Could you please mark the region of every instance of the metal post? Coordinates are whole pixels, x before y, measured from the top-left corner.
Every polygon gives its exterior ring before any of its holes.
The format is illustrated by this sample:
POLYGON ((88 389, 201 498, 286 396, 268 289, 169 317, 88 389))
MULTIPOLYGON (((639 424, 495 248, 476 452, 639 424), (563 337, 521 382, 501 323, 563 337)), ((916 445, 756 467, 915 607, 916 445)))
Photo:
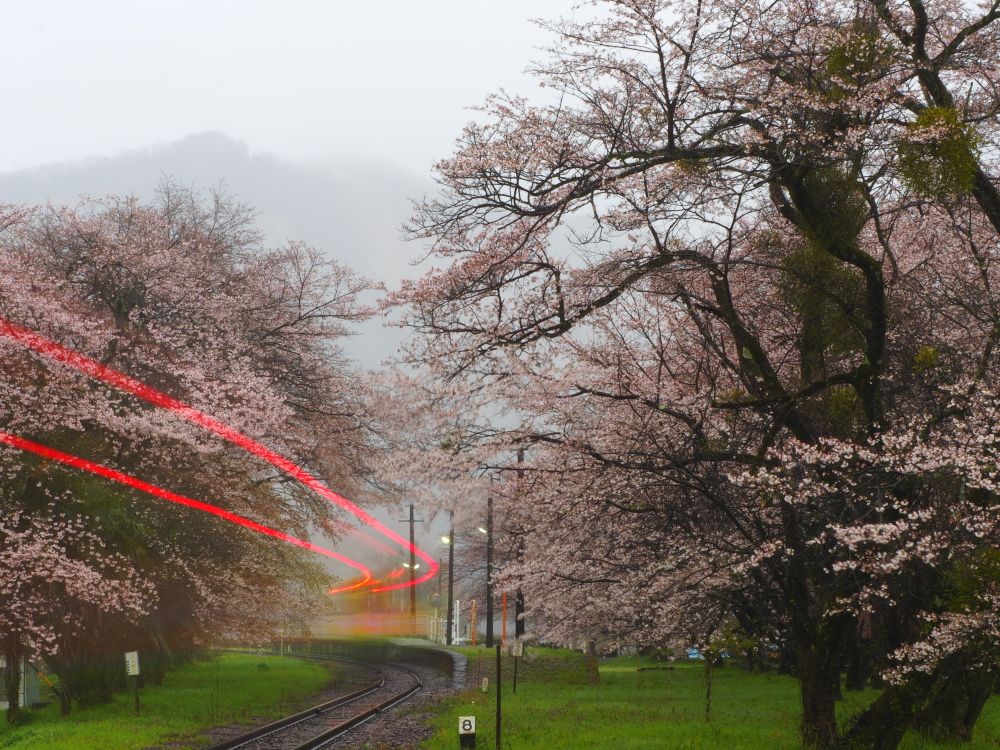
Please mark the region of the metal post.
MULTIPOLYGON (((416 570, 417 566, 415 556, 415 523, 424 519, 415 519, 414 514, 414 506, 411 502, 409 505, 409 514, 407 519, 400 519, 400 522, 409 523, 409 561, 408 565, 409 573, 410 625, 410 632, 414 635, 416 628, 416 593, 415 584, 416 570)), ((405 599, 401 603, 401 611, 403 611, 405 599)))
POLYGON ((474 648, 477 644, 477 617, 476 600, 471 600, 471 607, 470 617, 471 629, 470 636, 471 638, 471 644, 474 648))
POLYGON ((493 546, 493 494, 491 490, 487 499, 487 525, 486 529, 487 543, 486 582, 486 646, 491 648, 494 644, 493 618, 494 620, 492 568, 493 546))
POLYGON ((454 534, 453 511, 449 511, 450 524, 449 529, 449 541, 448 578, 447 603, 446 645, 452 645, 454 616, 453 584, 454 582, 453 572, 454 566, 454 534))
POLYGON ((410 565, 409 572, 410 588, 410 614, 415 625, 416 607, 416 591, 414 582, 416 573, 415 546, 415 530, 414 507, 411 502, 409 505, 409 533, 410 557, 409 561, 410 565))
POLYGON ((496 717, 495 740, 495 750, 501 750, 501 719, 502 715, 501 708, 502 679, 501 656, 501 646, 498 642, 496 645, 496 717))
MULTIPOLYGON (((515 594, 515 638, 520 639, 524 639, 526 626, 525 619, 525 604, 523 592, 519 581, 515 594)), ((516 559, 519 566, 522 561, 524 552, 524 542, 523 535, 519 534, 516 550, 516 559)), ((518 464, 517 475, 519 479, 523 478, 523 472, 524 448, 518 449, 517 462, 518 464)))

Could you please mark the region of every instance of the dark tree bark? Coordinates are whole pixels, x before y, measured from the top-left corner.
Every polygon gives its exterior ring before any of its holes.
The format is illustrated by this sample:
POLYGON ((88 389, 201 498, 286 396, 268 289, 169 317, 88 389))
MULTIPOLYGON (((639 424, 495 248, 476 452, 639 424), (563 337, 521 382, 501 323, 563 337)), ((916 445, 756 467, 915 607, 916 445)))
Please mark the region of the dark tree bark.
POLYGON ((945 678, 937 681, 926 705, 914 719, 914 728, 924 736, 938 742, 971 742, 975 725, 986 702, 997 687, 997 671, 993 669, 971 669, 964 663, 945 678))
POLYGON ((877 700, 864 712, 860 715, 850 729, 843 736, 839 744, 841 750, 895 750, 923 704, 926 694, 926 687, 917 685, 888 686, 877 700))
POLYGON ((865 649, 865 643, 854 631, 847 635, 846 652, 847 658, 845 680, 845 688, 849 691, 859 691, 863 690, 871 672, 870 665, 865 649))
POLYGON ((20 692, 21 684, 20 663, 21 655, 19 645, 19 636, 15 633, 9 633, 5 640, 4 655, 6 659, 5 689, 8 706, 6 714, 8 724, 12 726, 18 723, 20 716, 20 692))
POLYGON ((797 649, 797 675, 799 680, 802 706, 802 734, 805 747, 820 750, 835 747, 837 732, 835 712, 836 697, 833 690, 835 673, 816 647, 815 642, 802 640, 797 649))

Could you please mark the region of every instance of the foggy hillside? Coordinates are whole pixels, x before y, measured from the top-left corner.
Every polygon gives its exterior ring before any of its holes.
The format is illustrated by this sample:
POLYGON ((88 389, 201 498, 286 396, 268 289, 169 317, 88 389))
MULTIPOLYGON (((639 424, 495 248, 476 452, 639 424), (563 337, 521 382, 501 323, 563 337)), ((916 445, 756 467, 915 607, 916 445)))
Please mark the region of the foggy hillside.
MULTIPOLYGON (((279 244, 291 239, 304 241, 341 260, 368 277, 393 285, 414 269, 407 263, 420 254, 418 245, 401 240, 398 228, 410 212, 410 199, 431 192, 434 183, 388 165, 351 163, 304 165, 285 161, 268 154, 251 154, 244 144, 218 132, 190 136, 178 142, 83 162, 51 165, 0 175, 0 202, 42 204, 46 202, 76 204, 82 195, 98 198, 108 194, 134 194, 147 199, 152 196, 158 183, 167 176, 196 189, 219 187, 259 210, 258 223, 271 243, 279 244)), ((350 354, 371 368, 392 352, 399 339, 398 331, 385 331, 379 323, 365 324, 362 334, 348 343, 350 354)))

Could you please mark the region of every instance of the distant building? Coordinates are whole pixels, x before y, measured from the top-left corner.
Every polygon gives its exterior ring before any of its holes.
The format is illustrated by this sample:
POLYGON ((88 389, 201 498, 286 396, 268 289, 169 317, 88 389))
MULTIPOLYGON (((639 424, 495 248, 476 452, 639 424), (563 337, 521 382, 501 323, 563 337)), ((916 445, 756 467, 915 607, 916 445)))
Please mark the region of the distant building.
MULTIPOLYGON (((23 658, 19 665, 21 672, 19 705, 23 707, 29 707, 39 701, 40 693, 40 681, 37 672, 23 658)), ((10 706, 6 693, 6 676, 7 664, 5 656, 0 656, 0 710, 5 710, 10 706)))

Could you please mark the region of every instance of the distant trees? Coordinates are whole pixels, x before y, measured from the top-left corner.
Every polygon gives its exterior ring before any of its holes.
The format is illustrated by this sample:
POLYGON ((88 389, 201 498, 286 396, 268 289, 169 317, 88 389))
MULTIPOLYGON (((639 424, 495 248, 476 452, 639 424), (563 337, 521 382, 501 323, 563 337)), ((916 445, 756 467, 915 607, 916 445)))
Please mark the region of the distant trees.
POLYGON ((712 639, 724 626, 787 652, 801 685, 805 745, 893 748, 910 725, 937 736, 967 737, 997 676, 998 423, 1000 194, 997 183, 1000 100, 994 66, 1000 50, 1000 7, 934 1, 834 3, 606 0, 594 16, 552 24, 556 44, 535 71, 551 98, 540 106, 507 94, 491 97, 438 170, 443 194, 417 209, 412 234, 430 240, 437 267, 394 295, 423 339, 410 359, 508 421, 478 433, 480 446, 469 467, 503 467, 517 447, 529 448, 523 479, 507 482, 506 518, 524 543, 523 563, 508 566, 562 637, 608 629, 648 642, 712 639), (846 728, 837 725, 834 709, 841 673, 850 666, 853 687, 874 671, 886 685, 880 698, 846 728), (978 686, 959 695, 947 685, 978 686))
MULTIPOLYGON (((9 211, 0 243, 0 316, 150 384, 221 419, 313 469, 342 490, 349 491, 365 458, 367 439, 361 427, 359 385, 336 344, 350 323, 367 314, 356 298, 369 284, 304 244, 267 249, 254 228, 252 212, 220 195, 203 198, 166 183, 156 203, 147 206, 132 198, 112 198, 78 207, 9 211)), ((215 639, 263 636, 310 613, 328 576, 308 554, 186 509, 169 506, 116 485, 6 448, 0 449, 0 512, 3 540, 0 639, 7 653, 43 654, 60 675, 65 704, 106 699, 122 681, 122 646, 143 649, 146 678, 156 680, 169 661, 215 639), (51 536, 48 553, 37 547, 51 536), (26 596, 38 606, 21 606, 26 596)), ((0 430, 96 461, 191 497, 200 498, 300 536, 326 517, 329 504, 279 480, 271 467, 169 413, 0 337, 0 430)))

